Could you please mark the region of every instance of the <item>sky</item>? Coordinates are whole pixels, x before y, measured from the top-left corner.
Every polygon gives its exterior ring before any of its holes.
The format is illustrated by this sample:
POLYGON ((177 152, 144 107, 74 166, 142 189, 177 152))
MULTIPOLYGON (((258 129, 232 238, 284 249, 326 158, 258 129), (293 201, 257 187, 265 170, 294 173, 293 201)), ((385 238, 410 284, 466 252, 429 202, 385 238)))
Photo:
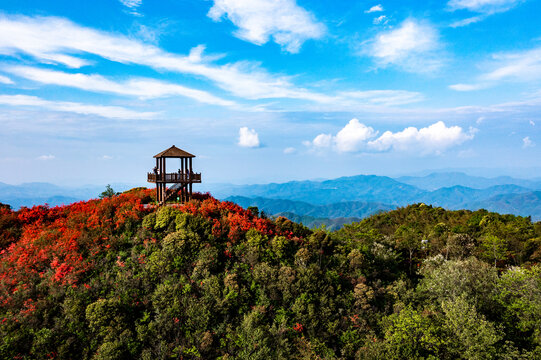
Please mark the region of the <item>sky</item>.
MULTIPOLYGON (((458 168, 477 175, 496 176, 541 177, 541 0, 356 1, 350 0, 178 0, 0 1, 0 182, 14 184, 40 181, 62 185, 121 183, 145 184, 147 172, 155 166, 152 156, 173 145, 195 154, 194 167, 207 183, 261 183, 367 174, 395 176, 458 168)), ((169 169, 178 165, 173 159, 169 169)))

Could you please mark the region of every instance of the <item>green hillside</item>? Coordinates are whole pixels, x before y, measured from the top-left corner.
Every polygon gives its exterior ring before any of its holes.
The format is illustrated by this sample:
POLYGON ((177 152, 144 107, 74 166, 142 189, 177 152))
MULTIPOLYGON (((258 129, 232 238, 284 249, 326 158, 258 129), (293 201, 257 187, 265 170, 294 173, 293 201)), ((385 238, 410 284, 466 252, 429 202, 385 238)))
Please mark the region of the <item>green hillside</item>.
POLYGON ((309 229, 282 217, 273 220, 261 215, 256 208, 247 209, 200 194, 188 204, 156 208, 151 190, 135 189, 118 196, 52 208, 42 206, 14 211, 3 205, 0 209, 0 359, 509 359, 537 359, 541 358, 541 225, 527 218, 481 211, 450 211, 419 204, 372 216, 334 232, 309 229))

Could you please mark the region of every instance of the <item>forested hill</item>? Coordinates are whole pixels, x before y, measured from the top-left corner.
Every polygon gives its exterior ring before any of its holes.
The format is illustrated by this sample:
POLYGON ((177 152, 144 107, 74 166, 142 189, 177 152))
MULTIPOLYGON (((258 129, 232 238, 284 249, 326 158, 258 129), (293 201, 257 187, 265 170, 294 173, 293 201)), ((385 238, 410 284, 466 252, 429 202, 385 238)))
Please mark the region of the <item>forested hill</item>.
POLYGON ((0 359, 378 359, 541 359, 541 224, 526 218, 483 211, 450 211, 419 204, 375 215, 335 232, 314 231, 281 217, 274 220, 261 216, 256 208, 248 209, 201 194, 187 204, 156 208, 151 189, 134 189, 117 196, 52 208, 42 206, 15 211, 0 205, 0 359))

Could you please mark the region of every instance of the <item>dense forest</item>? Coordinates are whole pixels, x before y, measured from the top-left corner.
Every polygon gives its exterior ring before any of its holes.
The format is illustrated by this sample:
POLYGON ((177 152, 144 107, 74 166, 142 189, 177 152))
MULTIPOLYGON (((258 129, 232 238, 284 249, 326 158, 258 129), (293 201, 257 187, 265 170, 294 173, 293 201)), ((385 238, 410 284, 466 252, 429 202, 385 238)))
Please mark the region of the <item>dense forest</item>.
POLYGON ((541 359, 541 224, 527 218, 484 211, 454 211, 418 204, 379 214, 331 232, 323 228, 313 230, 282 217, 270 219, 253 207, 247 209, 200 194, 186 204, 156 208, 151 189, 134 189, 121 194, 59 207, 39 206, 12 211, 9 206, 0 206, 0 359, 514 359, 541 359))

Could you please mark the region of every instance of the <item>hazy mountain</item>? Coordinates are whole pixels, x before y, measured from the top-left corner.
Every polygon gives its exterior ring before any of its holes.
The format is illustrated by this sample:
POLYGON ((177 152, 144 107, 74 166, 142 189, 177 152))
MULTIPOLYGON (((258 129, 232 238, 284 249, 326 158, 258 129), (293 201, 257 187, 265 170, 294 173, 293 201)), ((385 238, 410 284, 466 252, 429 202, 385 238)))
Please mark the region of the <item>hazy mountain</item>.
POLYGON ((301 223, 306 226, 310 228, 319 228, 323 225, 329 230, 333 231, 339 229, 345 225, 360 221, 362 219, 354 217, 325 218, 315 218, 311 216, 305 215, 299 215, 292 213, 287 212, 274 215, 276 216, 283 216, 294 222, 301 223))
POLYGON ((424 193, 418 197, 418 201, 445 207, 449 209, 458 209, 465 208, 467 204, 471 204, 473 202, 481 202, 494 196, 502 194, 511 194, 528 193, 533 190, 515 185, 499 185, 497 186, 493 186, 486 189, 475 189, 468 187, 460 186, 446 187, 433 191, 424 193))
MULTIPOLYGON (((86 200, 99 197, 100 193, 105 190, 105 185, 87 185, 78 187, 68 186, 60 186, 48 183, 37 182, 14 185, 6 184, 0 182, 0 202, 11 205, 15 209, 24 206, 30 207, 36 205, 41 205, 46 203, 53 206, 72 203, 77 201, 86 200)), ((124 191, 136 186, 132 184, 113 183, 111 185, 115 191, 124 191)))
POLYGON ((406 176, 395 178, 396 181, 415 186, 422 189, 432 191, 444 187, 463 186, 478 189, 482 189, 500 185, 516 185, 536 190, 541 190, 541 180, 537 179, 520 179, 504 176, 489 178, 475 176, 471 176, 461 172, 443 172, 439 173, 434 173, 424 176, 406 176))
POLYGON ((396 208, 395 206, 372 202, 352 201, 321 205, 315 205, 305 202, 280 199, 271 199, 259 197, 255 198, 251 198, 238 196, 234 196, 226 198, 226 200, 234 202, 243 207, 255 206, 268 214, 274 215, 282 213, 292 213, 303 216, 310 216, 314 218, 338 218, 342 217, 353 218, 363 218, 378 212, 391 210, 396 208))
POLYGON ((488 210, 505 214, 511 214, 525 216, 532 216, 532 221, 541 221, 541 191, 537 191, 533 192, 516 194, 502 194, 491 197, 491 198, 466 204, 465 208, 472 209, 476 209, 483 208, 488 210))
POLYGON ((405 199, 414 199, 424 191, 410 185, 401 183, 389 177, 370 175, 358 175, 360 176, 344 177, 319 182, 315 181, 294 181, 280 184, 274 183, 262 185, 254 185, 234 186, 227 190, 223 188, 221 193, 214 195, 220 198, 231 196, 259 197, 302 201, 314 204, 328 204, 345 201, 360 200, 367 202, 374 201, 392 205, 403 204, 405 199))

